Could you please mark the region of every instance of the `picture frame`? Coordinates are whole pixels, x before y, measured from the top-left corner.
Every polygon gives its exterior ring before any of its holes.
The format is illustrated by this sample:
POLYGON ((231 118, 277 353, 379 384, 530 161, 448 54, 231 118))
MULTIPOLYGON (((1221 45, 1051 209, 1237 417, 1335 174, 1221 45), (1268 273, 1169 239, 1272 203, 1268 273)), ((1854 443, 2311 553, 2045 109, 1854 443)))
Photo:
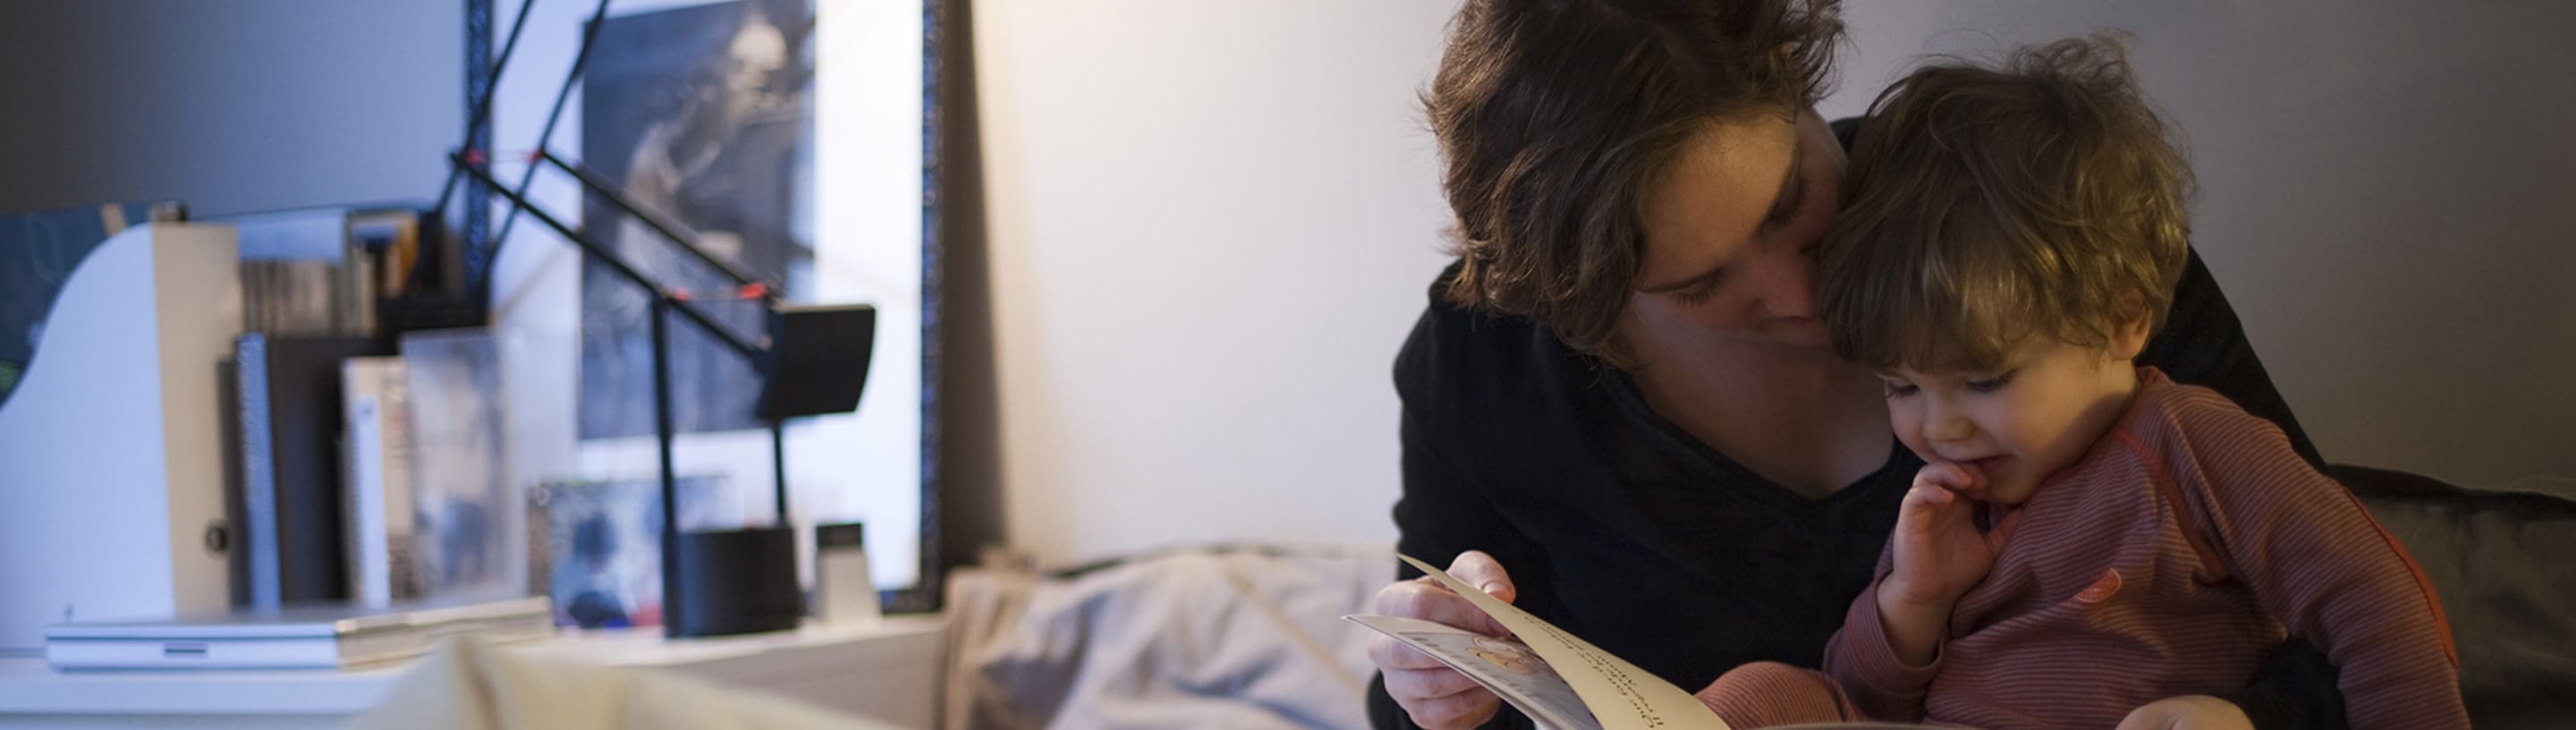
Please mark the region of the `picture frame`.
MULTIPOLYGON (((524 194, 534 205, 581 221, 583 234, 616 241, 616 251, 650 250, 630 223, 603 220, 613 214, 585 195, 573 177, 535 167, 524 160, 541 147, 631 188, 656 188, 637 171, 663 172, 658 187, 639 197, 676 209, 664 211, 783 289, 785 300, 807 304, 869 303, 878 309, 878 343, 856 414, 798 419, 783 426, 791 520, 799 524, 865 522, 866 548, 887 611, 933 612, 939 605, 939 240, 938 238, 940 2, 878 4, 858 0, 467 0, 467 114, 487 110, 473 156, 505 184, 525 180, 524 194), (597 91, 696 87, 654 100, 597 91), (778 132, 803 104, 808 127, 800 136, 778 132), (643 139, 705 138, 640 152, 643 139), (784 161, 778 149, 803 144, 804 163, 784 161), (707 201, 752 201, 758 216, 707 201), (703 132, 767 125, 765 133, 728 135, 703 132), (727 92, 749 87, 761 90, 747 104, 727 92), (802 74, 806 98, 787 93, 802 74), (918 46, 884 42, 888 38, 918 38, 918 46), (514 49, 507 40, 514 29, 523 35, 514 49)), ((645 476, 656 465, 652 433, 636 429, 639 403, 648 414, 650 391, 633 360, 598 356, 646 333, 641 323, 594 316, 606 286, 583 273, 579 253, 542 226, 514 218, 505 202, 468 184, 462 221, 468 278, 489 282, 494 325, 574 353, 525 365, 527 379, 561 384, 560 410, 574 415, 534 427, 575 445, 550 463, 520 465, 525 480, 619 480, 645 476), (601 387, 604 360, 623 370, 616 383, 601 387)), ((768 502, 767 486, 780 476, 770 466, 770 431, 739 417, 757 395, 741 378, 749 367, 706 349, 700 357, 686 354, 688 325, 674 326, 675 375, 689 383, 720 383, 691 397, 674 391, 679 470, 693 474, 723 474, 739 499, 768 502)), ((707 312, 756 334, 757 309, 728 300, 729 289, 706 277, 672 276, 707 312)))

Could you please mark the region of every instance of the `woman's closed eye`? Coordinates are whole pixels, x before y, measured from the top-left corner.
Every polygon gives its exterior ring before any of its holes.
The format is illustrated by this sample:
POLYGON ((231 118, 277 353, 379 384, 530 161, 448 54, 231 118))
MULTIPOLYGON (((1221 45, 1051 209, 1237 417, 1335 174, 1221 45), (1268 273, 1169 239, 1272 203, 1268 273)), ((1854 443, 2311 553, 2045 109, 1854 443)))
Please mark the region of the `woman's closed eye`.
POLYGON ((1796 218, 1803 211, 1803 183, 1799 185, 1800 193, 1795 195, 1783 205, 1769 212, 1759 226, 1761 232, 1767 234, 1777 231, 1796 218))
POLYGON ((1883 385, 1883 393, 1886 398, 1894 399, 1914 395, 1919 388, 1912 383, 1892 380, 1884 380, 1883 385))
POLYGON ((1720 278, 1714 277, 1702 283, 1674 293, 1673 298, 1678 302, 1687 306, 1694 306, 1706 303, 1713 298, 1717 291, 1720 278))
POLYGON ((1805 210, 1809 179, 1804 170, 1805 158, 1803 146, 1792 160, 1792 166, 1780 192, 1774 199, 1773 205, 1759 225, 1761 232, 1766 234, 1779 230, 1805 210))
POLYGON ((1723 265, 1695 278, 1683 288, 1669 292, 1669 296, 1675 301, 1686 306, 1694 306, 1703 304, 1713 299, 1719 290, 1729 279, 1734 267, 1723 265))

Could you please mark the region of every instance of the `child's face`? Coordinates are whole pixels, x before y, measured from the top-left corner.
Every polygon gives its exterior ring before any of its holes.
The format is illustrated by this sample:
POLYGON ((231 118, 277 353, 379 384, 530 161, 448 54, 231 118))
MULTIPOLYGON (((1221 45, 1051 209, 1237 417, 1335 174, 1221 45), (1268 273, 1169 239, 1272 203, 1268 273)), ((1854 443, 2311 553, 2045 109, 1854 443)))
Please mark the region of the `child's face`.
POLYGON ((1901 441, 1929 463, 1954 462, 1982 471, 1987 478, 1982 494, 1969 494, 1973 498, 2005 506, 2021 504, 2052 474, 2076 463, 2114 423, 2138 385, 2132 360, 2145 342, 2143 325, 2132 336, 2125 331, 2106 347, 2080 347, 2049 338, 2034 337, 2012 351, 2003 367, 1993 372, 1918 372, 1905 369, 1882 371, 1892 424, 1901 441))

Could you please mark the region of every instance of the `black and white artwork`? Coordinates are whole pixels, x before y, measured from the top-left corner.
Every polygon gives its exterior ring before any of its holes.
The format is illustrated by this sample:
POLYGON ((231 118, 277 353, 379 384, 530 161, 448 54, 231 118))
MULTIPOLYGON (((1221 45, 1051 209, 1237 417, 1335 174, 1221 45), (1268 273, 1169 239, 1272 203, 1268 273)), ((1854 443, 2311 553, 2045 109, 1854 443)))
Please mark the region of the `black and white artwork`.
POLYGON ((148 213, 145 204, 112 204, 103 206, 23 213, 0 216, 0 403, 4 403, 32 362, 54 300, 79 264, 104 241, 127 226, 144 222, 148 213))
MULTIPOLYGON (((935 561, 936 412, 937 242, 931 226, 937 168, 934 143, 935 5, 852 0, 610 0, 558 127, 546 125, 597 4, 540 2, 496 89, 490 148, 506 181, 527 175, 531 197, 656 282, 680 291, 737 337, 758 343, 764 312, 720 273, 552 169, 530 170, 525 153, 540 146, 579 163, 641 205, 664 214, 719 259, 773 284, 787 304, 874 306, 879 322, 857 412, 790 419, 777 446, 753 414, 760 378, 750 363, 679 316, 670 317, 674 471, 721 477, 723 486, 710 500, 737 508, 749 524, 774 514, 771 486, 784 481, 794 522, 865 522, 872 576, 894 604, 927 611, 937 580, 920 568, 935 561)), ((659 476, 649 294, 523 218, 495 258, 495 327, 521 334, 530 351, 511 371, 531 384, 522 422, 549 451, 524 450, 528 478, 546 482, 654 480, 659 476)), ((504 12, 487 25, 494 33, 515 25, 504 12)))
MULTIPOLYGON (((581 93, 581 155, 587 165, 621 186, 631 200, 680 222, 701 247, 763 280, 783 284, 790 296, 802 294, 815 258, 810 214, 813 111, 812 13, 801 0, 742 0, 610 16, 599 29, 581 93)), ((583 267, 580 434, 585 440, 654 434, 649 294, 595 261, 583 267)), ((681 290, 746 342, 758 342, 765 309, 725 277, 649 227, 594 197, 585 206, 586 227, 627 261, 661 284, 681 290)), ((760 381, 746 359, 676 315, 670 322, 674 430, 687 433, 765 428, 752 415, 760 381)))

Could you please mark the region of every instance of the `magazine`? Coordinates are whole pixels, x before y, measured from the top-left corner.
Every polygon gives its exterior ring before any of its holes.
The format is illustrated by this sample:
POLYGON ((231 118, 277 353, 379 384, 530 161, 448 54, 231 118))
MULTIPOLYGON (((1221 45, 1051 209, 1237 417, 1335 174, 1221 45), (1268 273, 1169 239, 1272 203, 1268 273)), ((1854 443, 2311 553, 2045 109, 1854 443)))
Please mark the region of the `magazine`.
POLYGON ((400 340, 410 444, 413 561, 419 597, 516 596, 526 584, 524 541, 512 539, 525 522, 513 468, 520 456, 513 451, 536 447, 538 440, 511 438, 518 431, 509 411, 510 398, 501 337, 484 330, 435 330, 403 333, 400 340))
POLYGON ((1726 724, 1692 694, 1413 557, 1399 556, 1500 622, 1513 636, 1498 638, 1422 620, 1383 616, 1348 616, 1344 617, 1420 650, 1465 674, 1535 721, 1558 730, 1729 730, 1726 724))

